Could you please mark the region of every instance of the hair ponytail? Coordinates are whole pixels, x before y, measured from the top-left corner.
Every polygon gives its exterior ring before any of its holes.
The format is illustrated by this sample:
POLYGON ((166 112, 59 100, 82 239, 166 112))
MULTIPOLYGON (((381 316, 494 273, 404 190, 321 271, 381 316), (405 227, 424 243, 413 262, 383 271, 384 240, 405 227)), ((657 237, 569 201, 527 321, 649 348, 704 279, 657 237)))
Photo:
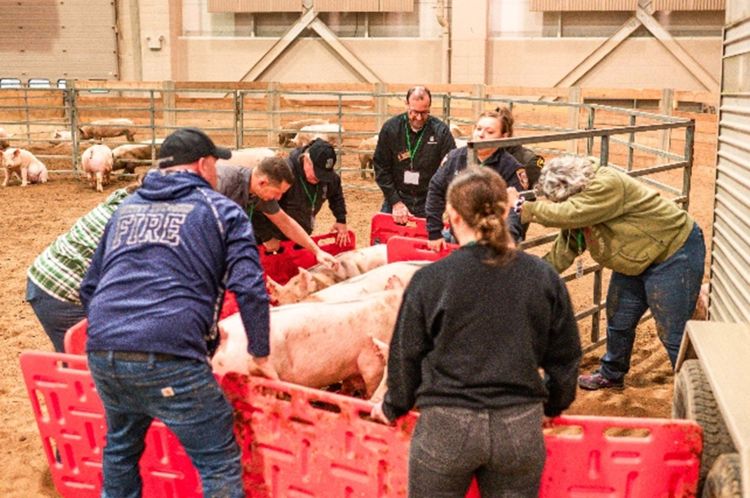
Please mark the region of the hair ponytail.
POLYGON ((448 202, 467 224, 477 232, 478 244, 487 246, 493 249, 493 256, 484 261, 494 266, 502 266, 512 258, 515 252, 505 222, 508 200, 506 183, 495 171, 485 168, 470 167, 458 175, 449 186, 447 197, 448 202))

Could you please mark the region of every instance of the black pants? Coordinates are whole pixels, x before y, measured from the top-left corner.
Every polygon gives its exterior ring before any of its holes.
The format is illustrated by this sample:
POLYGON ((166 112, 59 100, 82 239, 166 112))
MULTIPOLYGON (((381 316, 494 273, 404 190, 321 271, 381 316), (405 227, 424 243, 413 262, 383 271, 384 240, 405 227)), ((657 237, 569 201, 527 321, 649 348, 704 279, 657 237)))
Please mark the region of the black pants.
POLYGON ((538 497, 540 482, 546 456, 542 429, 543 411, 541 402, 491 410, 475 410, 453 407, 423 407, 412 438, 409 459, 409 498, 464 498, 472 479, 476 477, 483 498, 538 497))

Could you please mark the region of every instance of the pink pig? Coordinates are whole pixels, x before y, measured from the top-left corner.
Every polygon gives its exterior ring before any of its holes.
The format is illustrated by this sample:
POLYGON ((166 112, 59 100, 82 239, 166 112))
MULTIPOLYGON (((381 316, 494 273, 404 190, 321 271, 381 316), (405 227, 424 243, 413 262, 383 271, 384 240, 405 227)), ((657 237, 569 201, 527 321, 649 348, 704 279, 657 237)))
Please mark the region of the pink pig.
POLYGON ((336 256, 340 267, 336 270, 332 270, 322 265, 317 265, 307 270, 300 269, 298 275, 289 280, 286 285, 281 285, 268 278, 267 286, 271 300, 281 305, 295 303, 303 300, 311 294, 337 283, 362 274, 387 263, 387 252, 385 244, 379 244, 341 253, 336 256))
POLYGON ((97 144, 90 147, 83 152, 81 160, 83 170, 87 175, 90 185, 99 192, 103 192, 103 185, 108 185, 110 182, 110 175, 113 165, 113 155, 111 150, 108 146, 101 144, 97 144))
MULTIPOLYGON (((363 381, 367 398, 371 396, 383 380, 388 353, 388 348, 404 289, 393 289, 370 294, 348 301, 333 303, 301 303, 271 308, 270 361, 280 380, 314 388, 320 388, 342 381, 354 382, 363 381)), ((221 341, 218 349, 212 360, 214 373, 236 372, 245 374, 253 368, 253 360, 247 351, 248 341, 239 312, 219 322, 221 341)))
POLYGON ((48 180, 48 172, 46 166, 30 152, 28 150, 10 147, 6 149, 2 154, 2 158, 5 176, 4 177, 3 187, 7 187, 10 176, 14 174, 20 177, 22 182, 21 186, 24 187, 29 183, 46 183, 48 180))

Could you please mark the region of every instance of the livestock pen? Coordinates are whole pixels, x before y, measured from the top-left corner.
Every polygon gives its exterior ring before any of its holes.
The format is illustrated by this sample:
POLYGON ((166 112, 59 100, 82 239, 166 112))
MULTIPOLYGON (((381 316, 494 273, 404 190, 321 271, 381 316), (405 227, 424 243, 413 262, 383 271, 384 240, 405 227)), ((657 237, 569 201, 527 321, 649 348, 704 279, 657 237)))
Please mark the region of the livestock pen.
MULTIPOLYGON (((373 95, 379 95, 371 85, 276 85, 276 98, 259 92, 254 99, 255 115, 243 119, 245 134, 238 145, 234 122, 234 104, 222 103, 237 84, 201 84, 211 88, 192 88, 193 92, 175 89, 175 103, 165 107, 161 84, 135 84, 87 82, 90 88, 75 88, 77 106, 84 105, 77 123, 83 125, 99 118, 130 116, 140 128, 135 140, 163 137, 173 127, 193 124, 215 130, 223 144, 234 146, 276 145, 278 131, 288 122, 305 116, 304 112, 317 113, 336 120, 341 93, 343 133, 339 149, 348 199, 353 199, 352 224, 358 223, 356 202, 373 212, 378 195, 374 182, 358 179, 357 146, 361 138, 378 131, 378 121, 403 110, 404 85, 383 87, 380 111, 373 95), (153 98, 154 128, 150 123, 152 110, 127 110, 128 107, 148 107, 153 98), (355 113, 383 115, 353 118, 355 113), (348 101, 357 106, 367 105, 367 109, 348 107, 348 101), (280 125, 272 125, 274 112, 280 125), (140 95, 141 105, 131 103, 140 95), (349 93, 367 93, 356 98, 349 93), (274 99, 278 100, 278 108, 274 110, 274 99)), ((631 119, 646 125, 653 123, 648 113, 631 118, 627 111, 670 109, 673 118, 695 119, 695 137, 693 179, 691 197, 711 189, 708 171, 713 165, 715 115, 707 111, 709 106, 695 103, 705 96, 675 93, 667 105, 659 102, 669 91, 597 91, 546 89, 495 89, 483 86, 484 97, 476 87, 446 88, 434 86, 434 113, 464 127, 465 133, 478 112, 502 102, 512 104, 517 121, 516 136, 523 137, 541 132, 533 126, 550 126, 549 133, 586 131, 589 117, 587 106, 593 107, 595 129, 630 126, 631 119), (600 101, 633 107, 611 111, 607 106, 596 107, 600 101), (579 100, 577 112, 564 104, 579 100), (556 101, 551 105, 535 100, 541 97, 556 101), (442 112, 444 105, 450 105, 450 114, 442 112)), ((38 155, 57 173, 48 185, 23 191, 10 187, 4 193, 4 202, 14 214, 3 221, 6 287, 10 296, 21 293, 9 278, 20 279, 34 252, 71 224, 73 213, 94 205, 98 198, 84 187, 79 188, 69 177, 76 174, 76 162, 82 147, 74 155, 72 140, 48 144, 48 133, 54 128, 73 129, 63 96, 65 90, 28 89, 29 111, 23 106, 23 89, 0 90, 0 125, 13 131, 12 146, 39 147, 38 155), (42 233, 42 217, 51 222, 57 220, 57 232, 42 233), (50 106, 43 110, 36 106, 50 106)), ((43 342, 32 338, 35 325, 20 302, 8 303, 8 365, 13 365, 7 377, 17 385, 6 387, 5 416, 11 422, 4 425, 25 439, 13 447, 30 447, 30 451, 18 451, 34 463, 41 454, 37 436, 30 435, 24 423, 21 431, 12 414, 25 417, 29 425, 33 424, 25 393, 19 394, 20 381, 15 356, 20 347, 43 348, 43 342)), ((660 381, 659 359, 647 357, 642 363, 643 384, 629 387, 620 401, 607 400, 598 393, 582 395, 577 413, 648 415, 664 416, 667 411, 643 403, 644 394, 668 398, 672 380, 660 381)), ((632 149, 634 171, 679 161, 636 150, 641 145, 667 150, 661 146, 667 141, 671 153, 684 157, 684 131, 634 131, 633 148, 616 141, 628 142, 630 133, 614 137, 608 155, 609 163, 628 169, 628 150, 632 149)), ((585 154, 591 137, 591 155, 601 157, 600 137, 596 136, 538 145, 551 151, 543 153, 549 158, 557 149, 585 154)), ((579 314, 593 306, 593 269, 586 277, 568 282, 579 314)), ((684 174, 680 168, 647 175, 682 192, 684 174)), ((591 324, 591 315, 582 317, 585 342, 590 343, 591 324)), ((706 229, 711 218, 698 212, 700 221, 706 229)), ((359 242, 369 240, 363 228, 357 233, 359 242)), ((543 230, 533 230, 533 238, 547 235, 543 230)), ((543 252, 545 244, 528 250, 543 252)), ((273 85, 259 84, 256 92, 273 85)), ((693 201, 691 211, 701 206, 693 201)), ((667 192, 673 198, 683 194, 667 192)), ((634 368, 642 368, 636 360, 634 368)))
MULTIPOLYGON (((11 145, 32 150, 55 174, 80 174, 80 153, 94 141, 80 139, 79 128, 102 118, 128 118, 135 122, 136 140, 151 148, 151 159, 140 162, 147 167, 156 156, 158 143, 174 129, 185 126, 201 126, 219 143, 233 148, 266 147, 289 151, 278 138, 289 130, 290 122, 312 117, 338 125, 338 132, 329 138, 335 145, 339 159, 337 165, 346 189, 377 193, 375 182, 362 180, 358 155, 372 151, 359 148, 363 140, 376 134, 384 121, 403 110, 406 85, 364 84, 288 84, 253 82, 176 82, 68 81, 64 88, 23 88, 0 89, 0 125, 12 133, 11 145), (70 138, 54 139, 54 132, 67 131, 70 138)), ((661 90, 624 90, 537 88, 505 88, 482 85, 433 85, 433 115, 457 127, 468 139, 475 119, 482 112, 504 104, 513 111, 515 137, 501 142, 507 145, 527 144, 548 159, 559 154, 568 153, 597 157, 603 163, 626 171, 688 207, 693 162, 713 162, 715 139, 713 132, 715 98, 707 94, 661 90), (630 107, 617 107, 600 103, 607 102, 630 107)), ((581 327, 587 332, 587 349, 600 343, 602 292, 608 278, 600 268, 589 261, 580 280, 569 274, 564 277, 572 287, 584 287, 591 298, 587 304, 577 303, 577 319, 592 318, 581 327)), ((552 232, 535 226, 523 247, 541 253, 553 238, 552 232)), ((112 146, 124 142, 122 137, 105 141, 112 146)))

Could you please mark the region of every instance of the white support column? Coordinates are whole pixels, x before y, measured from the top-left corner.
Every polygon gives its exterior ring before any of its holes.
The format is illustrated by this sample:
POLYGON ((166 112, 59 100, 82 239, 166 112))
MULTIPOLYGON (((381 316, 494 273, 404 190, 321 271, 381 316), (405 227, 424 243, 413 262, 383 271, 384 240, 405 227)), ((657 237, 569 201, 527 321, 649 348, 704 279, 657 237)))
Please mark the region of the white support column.
POLYGON ((488 64, 488 37, 489 15, 489 0, 462 0, 454 3, 451 15, 451 82, 456 84, 467 83, 479 84, 487 82, 488 64))

